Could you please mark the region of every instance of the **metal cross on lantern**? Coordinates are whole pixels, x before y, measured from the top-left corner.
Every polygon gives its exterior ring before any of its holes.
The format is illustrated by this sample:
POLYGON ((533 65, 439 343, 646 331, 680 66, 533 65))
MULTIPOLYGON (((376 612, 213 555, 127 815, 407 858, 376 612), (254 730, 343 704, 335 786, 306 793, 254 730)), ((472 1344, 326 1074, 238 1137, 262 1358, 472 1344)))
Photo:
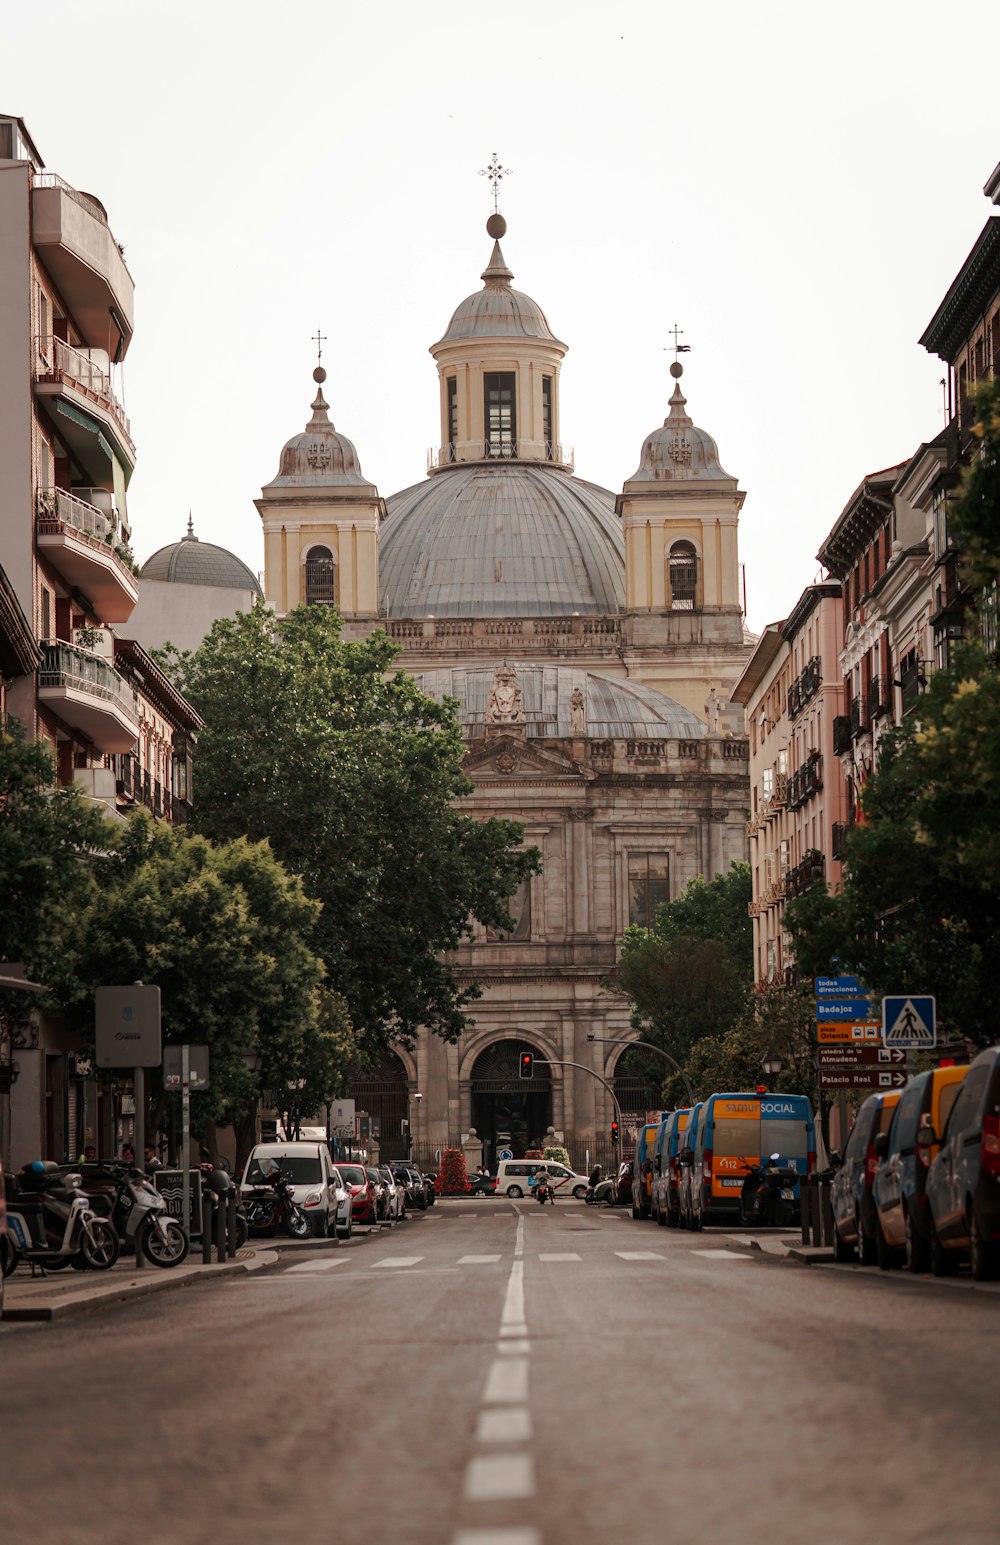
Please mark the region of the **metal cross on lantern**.
POLYGON ((328 340, 318 328, 316 336, 314 334, 311 340, 317 342, 317 364, 321 363, 322 353, 322 343, 328 340))
POLYGON ((488 167, 479 171, 479 175, 487 177, 492 185, 492 189, 494 208, 494 213, 498 213, 499 184, 505 176, 513 175, 512 169, 504 167, 499 163, 497 154, 494 150, 488 167))
POLYGON ((672 347, 676 360, 680 353, 685 352, 690 352, 690 345, 682 344, 679 343, 679 337, 683 335, 683 331, 678 326, 675 322, 673 329, 667 330, 673 334, 674 342, 672 346, 667 346, 667 348, 672 347))

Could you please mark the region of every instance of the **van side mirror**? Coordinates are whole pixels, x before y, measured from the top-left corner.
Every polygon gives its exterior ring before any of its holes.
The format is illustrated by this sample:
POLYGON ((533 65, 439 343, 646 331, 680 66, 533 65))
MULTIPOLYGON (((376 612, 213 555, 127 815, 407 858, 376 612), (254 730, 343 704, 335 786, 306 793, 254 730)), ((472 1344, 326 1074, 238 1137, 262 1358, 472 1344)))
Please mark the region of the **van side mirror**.
POLYGON ((873 1149, 876 1156, 880 1159, 884 1159, 889 1154, 889 1134, 885 1132, 880 1132, 874 1137, 873 1149))
POLYGON ((918 1128, 915 1138, 915 1143, 918 1148, 928 1148, 935 1145, 938 1140, 933 1128, 930 1124, 918 1128))
POLYGON ((658 1153, 654 1158, 654 1166, 656 1174, 660 1174, 662 1170, 662 1161, 661 1157, 658 1153))
POLYGON ((693 1158, 693 1149, 689 1146, 681 1149, 679 1156, 682 1162, 690 1162, 693 1158))

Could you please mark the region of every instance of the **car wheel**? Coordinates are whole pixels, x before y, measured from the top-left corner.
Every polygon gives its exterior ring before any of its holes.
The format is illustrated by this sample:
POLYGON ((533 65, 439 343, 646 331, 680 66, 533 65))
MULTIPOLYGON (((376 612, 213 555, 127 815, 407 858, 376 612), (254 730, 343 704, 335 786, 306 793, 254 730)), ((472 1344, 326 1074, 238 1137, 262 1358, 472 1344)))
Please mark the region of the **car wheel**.
POLYGON ((313 1230, 315 1238, 327 1238, 329 1234, 329 1222, 328 1215, 324 1212, 313 1218, 313 1230))
POLYGON ((587 1191, 587 1187, 581 1184, 574 1187, 572 1194, 575 1199, 582 1200, 585 1198, 587 1191))
POLYGON ((863 1221, 859 1212, 857 1219, 857 1251, 861 1264, 868 1266, 876 1264, 878 1258, 875 1241, 868 1236, 865 1231, 863 1221))
POLYGON ((930 1229, 930 1261, 932 1273, 937 1277, 954 1275, 958 1269, 958 1255, 956 1251, 949 1251, 944 1248, 932 1218, 930 1229))
POLYGON ((506 1195, 510 1198, 515 1199, 521 1199, 524 1194, 523 1189, 517 1185, 512 1185, 508 1187, 506 1195))
POLYGON ((974 1209, 970 1206, 969 1233, 969 1251, 971 1271, 974 1279, 978 1281, 992 1280, 998 1275, 998 1252, 995 1244, 983 1238, 982 1229, 974 1209))
POLYGON ((843 1239, 838 1229, 834 1227, 834 1258, 837 1263, 846 1263, 852 1261, 855 1257, 855 1248, 843 1239))
POLYGON ((658 1226, 665 1227, 667 1223, 667 1216, 664 1210, 659 1207, 656 1211, 656 1222, 658 1226))
POLYGON ((679 1213, 668 1209, 665 1216, 665 1222, 667 1227, 671 1229, 677 1229, 679 1226, 679 1213))
POLYGON ((901 1265, 900 1252, 886 1241, 880 1218, 876 1218, 876 1248, 877 1262, 881 1270, 889 1270, 896 1269, 901 1265))
POLYGON ((633 1220, 638 1221, 641 1215, 639 1208, 633 1201, 631 1211, 633 1220))
POLYGON ((929 1250, 926 1242, 917 1231, 911 1211, 907 1209, 904 1219, 905 1239, 905 1265, 912 1274, 925 1274, 930 1268, 929 1250))

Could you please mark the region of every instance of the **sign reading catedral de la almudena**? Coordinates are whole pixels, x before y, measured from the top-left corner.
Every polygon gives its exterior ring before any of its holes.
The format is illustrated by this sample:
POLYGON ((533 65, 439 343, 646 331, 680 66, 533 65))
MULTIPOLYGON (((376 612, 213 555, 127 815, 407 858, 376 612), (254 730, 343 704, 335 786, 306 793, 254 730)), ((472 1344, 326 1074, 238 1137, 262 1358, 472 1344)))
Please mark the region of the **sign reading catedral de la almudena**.
MULTIPOLYGON (((567 346, 554 335, 539 304, 515 288, 500 243, 507 225, 495 212, 486 226, 494 245, 479 289, 459 304, 431 353, 438 371, 441 434, 424 479, 386 498, 364 477, 355 445, 331 423, 320 366, 310 422, 282 449, 278 473, 256 501, 264 528, 266 600, 281 614, 305 601, 338 605, 349 639, 383 627, 402 649, 400 662, 430 695, 456 697, 466 738, 467 812, 519 820, 544 867, 510 903, 516 926, 508 937, 480 928, 458 953, 458 977, 484 986, 473 1027, 456 1046, 424 1034, 412 1054, 402 1049, 351 1093, 381 1124, 383 1155, 401 1152, 401 1122, 413 1117, 415 1152, 427 1156, 475 1127, 492 1162, 502 1146, 517 1156, 554 1126, 577 1156, 609 1127, 611 1104, 599 1080, 560 1064, 581 1063, 611 1081, 623 1048, 599 1043, 630 1035, 627 1003, 601 989, 627 925, 651 922, 657 906, 700 874, 711 877, 746 855, 747 751, 740 714, 727 699, 750 654, 739 599, 738 518, 744 494, 720 464, 717 445, 690 417, 676 362, 666 420, 643 440, 637 467, 617 495, 573 476, 573 453, 561 437, 560 375, 567 346), (527 1084, 517 1077, 520 1050, 535 1053, 535 1077, 527 1084)), ((618 1089, 626 1110, 646 1103, 646 1092, 618 1089)))

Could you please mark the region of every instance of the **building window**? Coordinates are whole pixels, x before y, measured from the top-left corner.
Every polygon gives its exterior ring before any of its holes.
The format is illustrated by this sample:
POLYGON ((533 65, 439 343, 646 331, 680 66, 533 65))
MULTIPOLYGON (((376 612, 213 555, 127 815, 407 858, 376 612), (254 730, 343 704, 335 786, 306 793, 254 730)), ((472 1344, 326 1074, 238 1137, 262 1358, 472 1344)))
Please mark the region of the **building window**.
POLYGON ((450 460, 454 460, 458 436, 458 416, 457 377, 448 377, 447 382, 448 443, 450 454, 450 460))
POLYGON ((542 428, 546 459, 551 460, 554 454, 553 439, 552 400, 552 377, 542 376, 542 428))
POLYGON ((486 426, 486 456, 509 458, 516 455, 515 373, 487 373, 484 377, 484 414, 486 426))
POLYGON ((671 546, 669 558, 670 593, 672 606, 676 609, 694 609, 697 585, 697 555, 694 547, 689 541, 678 541, 671 546))
POLYGON ((306 604, 336 604, 336 566, 329 548, 318 546, 310 550, 306 563, 306 604))
POLYGON ((507 905, 509 913, 514 922, 514 929, 509 932, 502 932, 487 927, 487 937, 490 942, 506 942, 528 940, 531 936, 531 897, 530 880, 525 879, 508 901, 507 905))
POLYGON ((665 854, 640 854, 630 854, 628 870, 629 896, 629 923, 649 928, 653 926, 658 908, 669 900, 669 856, 665 854))

